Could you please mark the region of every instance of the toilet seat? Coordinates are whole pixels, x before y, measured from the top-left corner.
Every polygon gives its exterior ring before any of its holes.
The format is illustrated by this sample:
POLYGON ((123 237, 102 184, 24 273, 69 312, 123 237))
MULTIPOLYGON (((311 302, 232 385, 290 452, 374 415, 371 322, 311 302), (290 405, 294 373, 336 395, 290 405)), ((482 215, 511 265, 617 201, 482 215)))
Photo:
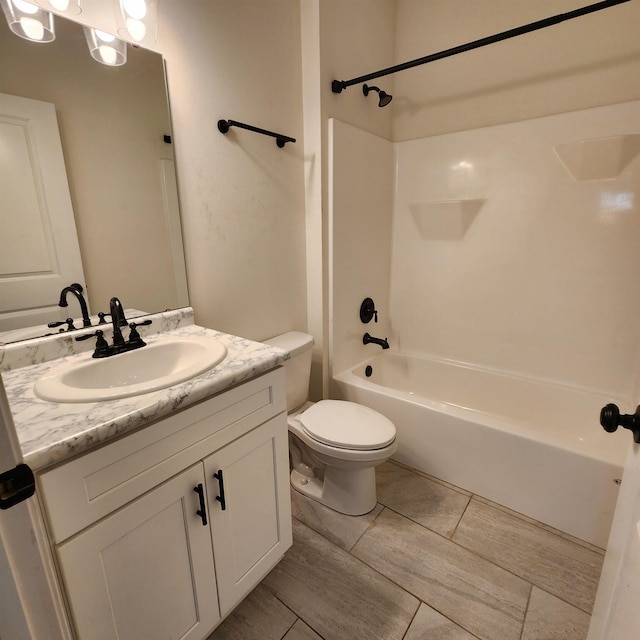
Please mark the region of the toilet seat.
POLYGON ((371 408, 348 401, 330 400, 321 400, 299 414, 298 418, 304 430, 308 436, 322 443, 338 448, 358 450, 369 450, 382 449, 395 441, 396 431, 394 424, 384 416, 371 408))

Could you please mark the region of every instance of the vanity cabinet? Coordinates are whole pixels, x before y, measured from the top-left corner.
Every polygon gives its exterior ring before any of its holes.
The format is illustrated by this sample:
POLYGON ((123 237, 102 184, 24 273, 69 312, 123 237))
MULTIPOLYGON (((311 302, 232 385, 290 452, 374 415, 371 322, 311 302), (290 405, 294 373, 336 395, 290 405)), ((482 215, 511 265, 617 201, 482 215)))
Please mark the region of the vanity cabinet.
POLYGON ((192 488, 204 482, 202 468, 197 464, 58 547, 58 556, 77 634, 80 639, 103 639, 140 640, 144 638, 168 638, 186 640, 202 640, 220 619, 218 607, 214 563, 209 532, 195 512, 198 508, 198 499, 192 488))
POLYGON ((39 481, 62 580, 79 640, 140 640, 162 638, 186 640, 204 640, 219 623, 275 565, 292 542, 287 433, 283 371, 278 369, 176 414, 41 475, 39 481))

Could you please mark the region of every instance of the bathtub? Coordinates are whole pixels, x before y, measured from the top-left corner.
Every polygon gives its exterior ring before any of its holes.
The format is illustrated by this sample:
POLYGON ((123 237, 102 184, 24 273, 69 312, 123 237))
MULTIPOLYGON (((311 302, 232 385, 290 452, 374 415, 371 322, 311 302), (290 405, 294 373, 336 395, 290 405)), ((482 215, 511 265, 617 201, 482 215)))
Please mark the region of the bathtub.
MULTIPOLYGON (((621 429, 614 434, 607 434, 599 424, 600 408, 614 399, 577 389, 503 374, 451 362, 385 351, 375 357, 335 376, 332 382, 332 397, 358 402, 376 409, 394 422, 398 433, 398 449, 393 459, 500 504, 602 548, 606 546, 618 492, 618 487, 631 434, 621 429), (371 376, 366 375, 366 368, 371 367, 371 376)), ((621 410, 630 408, 621 403, 621 410)))

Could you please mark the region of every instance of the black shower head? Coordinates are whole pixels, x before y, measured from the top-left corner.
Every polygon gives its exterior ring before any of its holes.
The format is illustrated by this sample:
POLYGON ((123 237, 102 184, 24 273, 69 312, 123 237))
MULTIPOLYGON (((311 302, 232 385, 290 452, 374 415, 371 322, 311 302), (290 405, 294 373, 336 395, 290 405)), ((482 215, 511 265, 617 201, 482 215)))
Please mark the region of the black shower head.
POLYGON ((370 91, 374 91, 378 92, 379 96, 379 102, 378 106, 383 107, 387 106, 391 101, 393 97, 389 94, 379 88, 375 86, 370 86, 364 83, 363 88, 363 93, 366 97, 370 91))

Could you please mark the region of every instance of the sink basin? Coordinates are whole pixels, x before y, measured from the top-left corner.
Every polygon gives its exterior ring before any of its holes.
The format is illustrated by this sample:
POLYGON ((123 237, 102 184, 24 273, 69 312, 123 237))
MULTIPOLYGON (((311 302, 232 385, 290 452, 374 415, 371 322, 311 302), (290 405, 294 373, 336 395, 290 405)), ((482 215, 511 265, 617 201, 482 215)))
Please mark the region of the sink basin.
POLYGON ((226 346, 217 340, 198 336, 161 338, 139 349, 106 358, 95 359, 89 354, 55 368, 36 382, 34 389, 36 396, 44 400, 62 403, 96 402, 138 395, 165 388, 190 379, 216 366, 227 356, 226 346))

